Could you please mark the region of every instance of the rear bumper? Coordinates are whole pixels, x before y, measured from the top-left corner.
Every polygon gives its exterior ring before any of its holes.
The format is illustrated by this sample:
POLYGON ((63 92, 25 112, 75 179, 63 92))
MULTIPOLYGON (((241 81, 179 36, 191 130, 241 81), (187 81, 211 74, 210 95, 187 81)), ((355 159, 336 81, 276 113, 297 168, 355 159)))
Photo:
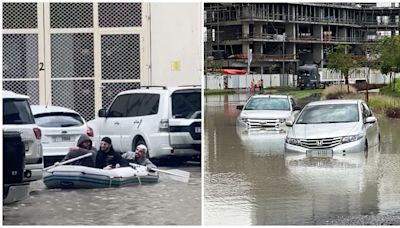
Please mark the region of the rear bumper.
POLYGON ((43 146, 43 156, 64 156, 69 152, 69 148, 71 147, 49 147, 43 146))
POLYGON ((27 177, 25 175, 23 181, 26 182, 34 181, 42 179, 42 175, 43 163, 39 163, 41 164, 26 164, 25 167, 25 172, 30 172, 30 177, 27 177))
POLYGON ((173 134, 165 132, 166 133, 160 133, 154 134, 150 136, 150 140, 151 144, 149 153, 151 158, 160 158, 168 156, 195 156, 201 154, 201 140, 193 140, 190 134, 191 133, 183 132, 178 133, 174 132, 173 134))

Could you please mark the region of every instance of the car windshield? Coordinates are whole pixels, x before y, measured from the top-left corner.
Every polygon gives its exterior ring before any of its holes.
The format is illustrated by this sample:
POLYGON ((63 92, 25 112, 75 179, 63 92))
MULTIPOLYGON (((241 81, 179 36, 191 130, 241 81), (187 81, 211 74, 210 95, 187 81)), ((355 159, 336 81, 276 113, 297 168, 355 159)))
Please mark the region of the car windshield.
POLYGON ((202 92, 198 91, 188 90, 190 91, 179 91, 172 94, 172 112, 173 118, 197 119, 201 119, 201 93, 202 92))
POLYGON ((32 114, 30 108, 28 101, 23 99, 22 100, 10 99, 3 99, 3 124, 34 124, 35 122, 32 114))
POLYGON ((298 118, 296 124, 315 124, 334 123, 357 122, 359 121, 359 113, 357 104, 329 104, 325 105, 320 105, 306 106, 303 111, 298 118))
POLYGON ((41 114, 36 114, 35 116, 35 120, 38 126, 43 127, 57 128, 64 127, 73 127, 82 126, 84 123, 83 119, 78 115, 74 113, 45 113, 41 114))
POLYGON ((284 111, 290 110, 289 102, 287 98, 280 98, 264 97, 260 97, 258 98, 254 98, 249 101, 246 105, 244 109, 245 110, 286 110, 284 111))

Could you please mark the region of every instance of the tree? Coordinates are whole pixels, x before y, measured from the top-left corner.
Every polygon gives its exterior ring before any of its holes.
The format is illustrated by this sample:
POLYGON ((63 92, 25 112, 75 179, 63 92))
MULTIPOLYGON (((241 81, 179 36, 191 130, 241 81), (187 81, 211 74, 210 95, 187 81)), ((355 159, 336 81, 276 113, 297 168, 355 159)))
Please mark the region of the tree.
POLYGON ((378 48, 379 46, 379 59, 380 61, 379 68, 383 74, 389 74, 390 76, 390 87, 396 88, 395 87, 395 81, 393 78, 393 74, 400 72, 400 36, 393 36, 391 37, 382 37, 379 41, 378 48), (392 86, 392 79, 393 81, 393 87, 392 86))
POLYGON ((351 46, 347 45, 337 45, 334 52, 328 54, 328 59, 327 68, 336 72, 340 73, 340 74, 343 79, 343 75, 345 79, 345 83, 347 86, 347 90, 349 94, 349 82, 348 84, 349 75, 354 72, 359 63, 353 59, 353 55, 347 52, 351 49, 351 46))
POLYGON ((370 70, 373 69, 379 69, 379 50, 377 45, 375 44, 365 44, 361 46, 364 53, 364 55, 362 56, 357 60, 360 66, 368 68, 368 72, 366 78, 366 100, 368 103, 369 97, 369 84, 370 70))

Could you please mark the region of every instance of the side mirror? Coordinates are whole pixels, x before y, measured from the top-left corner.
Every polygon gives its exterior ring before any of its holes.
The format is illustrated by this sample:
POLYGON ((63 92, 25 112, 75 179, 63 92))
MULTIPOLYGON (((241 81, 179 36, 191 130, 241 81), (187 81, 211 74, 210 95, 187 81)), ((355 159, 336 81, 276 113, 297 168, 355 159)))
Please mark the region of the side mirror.
POLYGON ((302 109, 298 106, 294 106, 296 107, 293 107, 293 111, 300 111, 302 109))
POLYGON ((107 113, 106 109, 100 109, 98 112, 98 116, 101 117, 107 117, 107 113))
POLYGON ((236 107, 237 110, 242 110, 244 106, 245 105, 239 105, 237 106, 236 107))
POLYGON ((288 121, 285 122, 285 125, 289 127, 293 126, 293 121, 288 120, 288 121))
POLYGON ((377 118, 375 117, 367 117, 365 121, 366 125, 367 123, 371 124, 376 122, 377 120, 377 118))

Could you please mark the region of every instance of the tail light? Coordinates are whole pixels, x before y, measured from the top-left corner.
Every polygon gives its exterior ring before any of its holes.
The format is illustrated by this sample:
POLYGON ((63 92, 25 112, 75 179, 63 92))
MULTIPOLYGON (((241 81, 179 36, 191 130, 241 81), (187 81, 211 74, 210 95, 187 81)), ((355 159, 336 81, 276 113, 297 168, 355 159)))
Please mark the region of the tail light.
POLYGON ((162 119, 160 122, 160 127, 159 125, 160 132, 168 132, 169 130, 169 123, 168 119, 162 119))
POLYGON ((89 127, 87 129, 87 136, 92 137, 94 136, 93 129, 89 127))
POLYGON ((42 135, 41 132, 42 131, 38 128, 33 128, 33 131, 35 135, 36 139, 40 140, 42 135))

